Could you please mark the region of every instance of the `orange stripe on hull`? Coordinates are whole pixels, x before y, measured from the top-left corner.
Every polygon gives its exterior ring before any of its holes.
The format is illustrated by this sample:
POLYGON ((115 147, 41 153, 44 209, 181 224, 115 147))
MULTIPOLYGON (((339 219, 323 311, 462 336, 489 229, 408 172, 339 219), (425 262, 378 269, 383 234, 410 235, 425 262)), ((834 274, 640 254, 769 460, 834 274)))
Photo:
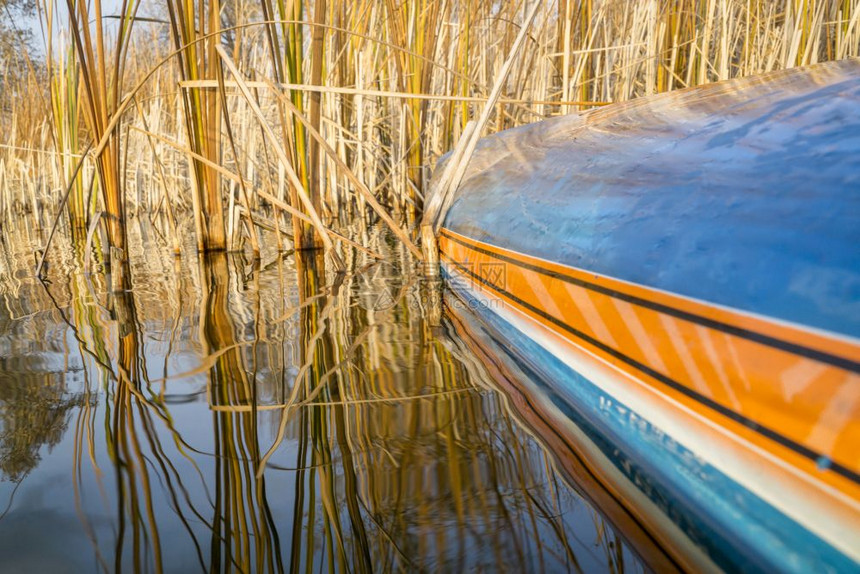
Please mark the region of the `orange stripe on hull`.
POLYGON ((474 285, 492 294, 540 324, 566 342, 584 350, 793 467, 810 478, 860 504, 860 345, 852 340, 697 301, 509 251, 444 230, 440 242, 444 261, 470 279, 474 285))

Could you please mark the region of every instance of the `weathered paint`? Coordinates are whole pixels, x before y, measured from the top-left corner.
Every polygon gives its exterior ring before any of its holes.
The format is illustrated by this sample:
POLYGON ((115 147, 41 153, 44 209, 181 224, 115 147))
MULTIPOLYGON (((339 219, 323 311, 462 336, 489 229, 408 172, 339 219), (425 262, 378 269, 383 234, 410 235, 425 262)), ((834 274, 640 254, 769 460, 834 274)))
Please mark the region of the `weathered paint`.
POLYGON ((630 480, 651 501, 648 514, 665 514, 674 527, 653 526, 677 541, 680 531, 720 569, 754 564, 756 571, 860 568, 860 187, 860 63, 852 61, 734 81, 656 97, 502 133, 483 141, 446 220, 440 242, 443 268, 460 296, 482 302, 480 313, 493 337, 560 401, 559 406, 580 429, 590 428, 595 441, 640 469, 630 480), (605 414, 616 408, 634 418, 623 422, 605 414))

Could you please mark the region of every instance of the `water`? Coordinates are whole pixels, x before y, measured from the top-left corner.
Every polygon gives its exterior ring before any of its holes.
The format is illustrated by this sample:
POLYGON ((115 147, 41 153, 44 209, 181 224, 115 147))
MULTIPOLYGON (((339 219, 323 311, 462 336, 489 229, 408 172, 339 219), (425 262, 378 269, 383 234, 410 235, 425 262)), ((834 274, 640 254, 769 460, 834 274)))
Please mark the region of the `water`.
MULTIPOLYGON (((571 485, 548 450, 522 422, 491 376, 443 316, 440 328, 428 313, 423 282, 404 249, 378 229, 360 231, 360 240, 387 257, 375 266, 363 255, 348 261, 349 272, 338 279, 319 257, 308 257, 297 267, 295 255, 265 252, 261 264, 233 255, 167 257, 162 247, 135 250, 132 261, 133 290, 110 296, 106 279, 98 267, 85 274, 82 255, 61 244, 54 255, 47 287, 31 278, 35 239, 8 234, 0 248, 0 571, 88 572, 93 571, 191 572, 196 571, 508 571, 639 572, 645 568, 623 539, 571 485)), ((131 245, 159 245, 153 229, 135 226, 131 245)))

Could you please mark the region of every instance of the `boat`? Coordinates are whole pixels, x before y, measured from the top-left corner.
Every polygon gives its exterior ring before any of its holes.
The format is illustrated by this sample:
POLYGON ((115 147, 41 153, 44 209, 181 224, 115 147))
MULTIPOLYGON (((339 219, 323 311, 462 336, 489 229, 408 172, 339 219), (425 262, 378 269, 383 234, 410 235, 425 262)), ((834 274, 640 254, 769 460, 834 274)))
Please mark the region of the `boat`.
POLYGON ((445 299, 460 332, 500 376, 504 376, 553 442, 565 444, 589 478, 613 501, 611 521, 635 523, 636 537, 664 551, 671 567, 681 571, 832 572, 860 571, 860 60, 851 60, 765 74, 661 94, 538 122, 482 138, 440 227, 439 243, 442 274, 452 294, 445 299))

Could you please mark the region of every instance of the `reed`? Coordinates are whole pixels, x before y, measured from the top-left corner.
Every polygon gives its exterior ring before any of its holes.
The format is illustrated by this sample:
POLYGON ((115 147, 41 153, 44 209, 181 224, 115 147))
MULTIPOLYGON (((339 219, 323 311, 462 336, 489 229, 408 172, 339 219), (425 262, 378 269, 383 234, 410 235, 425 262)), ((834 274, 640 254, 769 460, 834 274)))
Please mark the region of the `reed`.
MULTIPOLYGON (((167 5, 173 42, 178 54, 180 77, 185 80, 216 79, 220 78, 220 62, 215 50, 221 39, 217 33, 221 30, 221 6, 219 0, 198 3, 182 0, 168 0, 167 5)), ((222 155, 222 95, 218 90, 195 88, 190 88, 181 96, 189 147, 196 153, 214 163, 220 164, 222 155)), ((192 159, 193 176, 191 180, 198 251, 226 249, 226 239, 220 174, 209 166, 196 159, 192 159)))
POLYGON ((259 248, 271 233, 279 246, 322 247, 342 258, 347 247, 331 248, 314 213, 333 231, 355 217, 405 220, 408 229, 424 208, 427 178, 437 158, 455 147, 470 121, 487 114, 478 136, 559 114, 704 83, 829 60, 860 56, 860 2, 856 0, 648 0, 569 0, 538 4, 536 17, 497 94, 491 94, 533 2, 514 0, 494 4, 469 0, 313 0, 256 0, 229 4, 165 0, 153 19, 138 16, 139 2, 123 1, 117 18, 107 19, 100 1, 58 0, 40 3, 46 40, 45 74, 1 82, 9 103, 3 112, 4 139, 0 169, 0 219, 27 216, 38 230, 55 218, 64 190, 71 187, 67 209, 70 229, 91 229, 97 212, 104 211, 106 244, 127 252, 123 232, 129 214, 149 213, 172 249, 181 243, 182 221, 192 218, 197 250, 259 248), (88 142, 94 151, 78 178, 69 181, 88 142), (28 84, 46 92, 45 104, 27 95, 28 84), (221 47, 239 72, 225 74, 221 47), (91 168, 95 170, 98 194, 86 189, 91 168), (291 207, 292 212, 274 207, 259 191, 291 207), (38 169, 53 156, 54 166, 38 169), (499 95, 488 111, 490 95, 499 95))
POLYGON ((128 288, 125 270, 128 255, 127 250, 123 186, 126 175, 121 162, 121 143, 119 134, 109 128, 118 112, 123 91, 125 61, 132 38, 132 30, 139 3, 134 0, 123 0, 119 7, 119 20, 112 43, 107 37, 100 0, 90 3, 83 0, 66 0, 65 7, 69 19, 68 30, 72 40, 80 80, 85 124, 93 139, 104 143, 96 153, 95 160, 98 177, 98 187, 101 194, 108 241, 111 248, 111 262, 114 273, 116 290, 128 288))
MULTIPOLYGON (((305 54, 303 17, 304 3, 298 0, 260 0, 269 57, 269 66, 276 82, 282 83, 303 84, 305 54)), ((309 151, 304 126, 292 121, 283 106, 278 106, 282 138, 286 143, 291 163, 299 181, 290 186, 290 204, 301 211, 299 189, 309 189, 311 185, 311 175, 309 151)), ((320 239, 314 232, 312 225, 293 217, 294 241, 297 248, 315 247, 320 239)), ((290 90, 291 103, 302 113, 306 100, 302 91, 290 90)), ((312 204, 317 211, 320 206, 321 191, 318 187, 320 180, 314 179, 316 186, 311 190, 312 204)), ((313 49, 320 50, 319 40, 316 36, 313 49)))
POLYGON ((89 215, 93 210, 85 204, 83 179, 74 176, 76 164, 81 159, 80 136, 79 131, 81 120, 79 113, 79 75, 74 51, 70 48, 63 50, 66 56, 57 60, 58 67, 53 68, 53 62, 49 61, 48 74, 51 79, 52 118, 55 132, 57 160, 65 181, 74 178, 68 205, 68 212, 72 228, 79 231, 87 228, 89 215))
MULTIPOLYGON (((397 0, 387 0, 385 18, 388 27, 387 35, 395 45, 405 48, 392 54, 396 71, 394 77, 397 82, 393 87, 399 91, 415 94, 432 93, 433 63, 438 48, 437 43, 449 4, 432 0, 419 0, 408 2, 401 2, 397 0)), ((420 171, 424 163, 425 149, 420 143, 428 122, 428 100, 409 99, 403 112, 409 112, 404 122, 406 147, 399 152, 408 158, 407 179, 414 184, 406 196, 417 210, 424 203, 418 198, 423 185, 423 175, 420 171)))

